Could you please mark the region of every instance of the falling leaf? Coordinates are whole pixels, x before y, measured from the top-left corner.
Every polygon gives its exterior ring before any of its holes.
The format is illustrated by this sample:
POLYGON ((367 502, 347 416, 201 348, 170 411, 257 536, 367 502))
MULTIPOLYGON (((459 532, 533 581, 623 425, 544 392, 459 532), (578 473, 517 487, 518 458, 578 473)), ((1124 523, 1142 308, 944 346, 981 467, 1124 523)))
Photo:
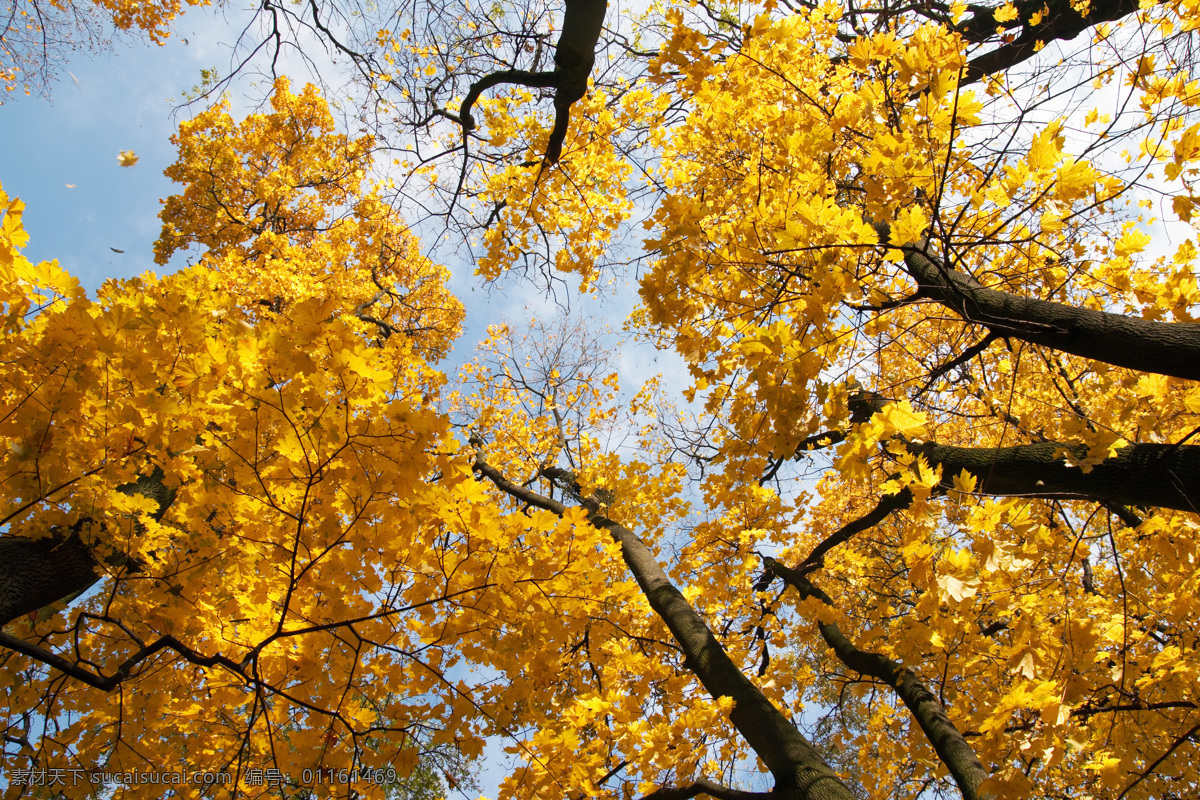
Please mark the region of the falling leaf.
POLYGON ((125 252, 124 250, 115 248, 110 246, 110 250, 115 253, 122 254, 125 252))
POLYGON ((131 167, 135 165, 140 158, 131 150, 120 151, 118 158, 118 162, 121 167, 131 167))
POLYGON ((76 184, 71 183, 67 183, 65 184, 66 188, 72 189, 76 188, 76 184))

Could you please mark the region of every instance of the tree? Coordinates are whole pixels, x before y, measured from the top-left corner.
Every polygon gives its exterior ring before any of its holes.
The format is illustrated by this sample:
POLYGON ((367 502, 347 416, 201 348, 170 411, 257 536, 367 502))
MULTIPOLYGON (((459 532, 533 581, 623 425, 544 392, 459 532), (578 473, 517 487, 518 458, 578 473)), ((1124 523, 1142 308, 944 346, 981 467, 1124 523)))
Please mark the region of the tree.
POLYGON ((1011 2, 1000 6, 666 6, 634 24, 608 14, 595 40, 594 5, 567 2, 555 51, 585 40, 624 53, 580 95, 576 61, 543 70, 551 35, 542 7, 477 9, 460 19, 413 9, 411 25, 371 26, 341 44, 372 94, 376 135, 413 137, 401 194, 454 229, 478 232, 484 277, 521 268, 575 274, 590 287, 612 266, 639 199, 649 209, 637 328, 688 359, 695 424, 670 414, 653 386, 624 399, 593 346, 571 357, 543 327, 527 356, 507 329, 496 329, 447 418, 437 410, 442 379, 433 366, 457 324, 455 306, 378 189, 363 189, 374 141, 336 136, 315 95, 276 86, 276 111, 235 126, 218 108, 180 132, 182 195, 168 202, 160 254, 195 242, 204 258, 180 276, 110 288, 93 304, 51 267, 21 263, 15 206, 6 216, 10 284, 5 472, 11 503, 3 547, 24 548, 0 586, 50 584, 15 615, 78 591, 102 571, 101 590, 60 617, 25 619, 9 634, 8 740, 46 764, 131 764, 137 739, 201 768, 236 767, 240 789, 254 795, 247 769, 273 765, 294 776, 316 764, 412 767, 422 748, 452 743, 470 756, 486 735, 506 735, 527 763, 505 783, 508 795, 766 798, 852 798, 856 782, 882 797, 1184 797, 1196 793, 1195 610, 1199 335, 1193 241, 1166 246, 1193 219, 1196 91, 1187 71, 1195 9, 1177 4, 1011 2), (625 431, 637 450, 603 445, 597 429, 625 431), (1169 198, 1170 229, 1150 215, 1169 198), (155 724, 165 706, 183 722, 155 724))
MULTIPOLYGON (((163 44, 169 35, 172 22, 184 7, 180 0, 162 0, 158 2, 139 2, 135 0, 98 0, 94 2, 38 2, 34 0, 22 0, 9 4, 0 27, 0 86, 8 93, 22 87, 26 94, 36 91, 48 97, 51 83, 57 76, 62 61, 77 50, 106 51, 111 47, 111 36, 132 32, 143 33, 155 44, 163 44)), ((188 5, 208 5, 200 0, 187 0, 188 5)))

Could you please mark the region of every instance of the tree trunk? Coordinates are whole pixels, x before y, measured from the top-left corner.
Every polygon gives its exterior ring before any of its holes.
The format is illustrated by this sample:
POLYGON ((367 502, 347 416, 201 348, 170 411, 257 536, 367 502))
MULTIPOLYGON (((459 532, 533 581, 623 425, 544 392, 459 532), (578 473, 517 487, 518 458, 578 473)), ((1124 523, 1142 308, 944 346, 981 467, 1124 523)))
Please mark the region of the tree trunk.
POLYGON ((98 580, 97 565, 90 552, 73 532, 65 536, 53 536, 36 540, 10 536, 0 537, 0 625, 5 625, 19 617, 62 599, 85 590, 98 580))
POLYGON ((826 642, 844 664, 860 674, 872 676, 891 687, 908 708, 940 759, 947 767, 959 788, 964 800, 979 800, 979 787, 989 775, 966 740, 947 715, 941 703, 911 669, 882 655, 858 649, 842 632, 835 623, 819 623, 819 629, 826 642))
MULTIPOLYGON (((5 625, 20 616, 85 591, 101 577, 97 563, 89 548, 78 537, 79 522, 66 534, 57 532, 48 537, 35 540, 11 536, 0 537, 0 625, 5 625)), ((153 517, 159 521, 175 499, 176 490, 166 485, 164 472, 156 465, 150 474, 139 476, 135 482, 119 486, 118 491, 130 495, 137 494, 152 500, 158 505, 153 517)), ((105 558, 109 565, 120 564, 136 572, 138 565, 115 554, 105 558)))
MULTIPOLYGON (((957 313, 966 321, 987 327, 999 336, 1015 338, 1093 360, 1139 371, 1200 381, 1200 324, 1187 322, 1167 323, 1019 296, 985 287, 969 275, 953 270, 924 252, 924 247, 906 243, 903 247, 906 270, 918 284, 921 296, 934 300, 957 313)), ((887 242, 890 230, 886 224, 875 224, 881 242, 887 242)))
POLYGON ((910 451, 925 456, 931 466, 940 464, 943 469, 943 485, 950 487, 954 476, 965 470, 978 478, 977 492, 992 495, 1011 495, 1068 499, 1085 499, 1131 506, 1149 506, 1195 512, 1200 510, 1200 446, 1140 443, 1126 446, 1115 455, 1085 472, 1082 468, 1068 465, 1061 455, 1065 450, 1079 460, 1087 454, 1084 447, 1048 442, 997 448, 949 446, 928 442, 908 445, 910 451))
MULTIPOLYGON (((732 661, 700 615, 673 584, 644 542, 629 529, 597 513, 588 516, 591 524, 606 531, 621 544, 624 561, 655 612, 663 619, 685 656, 686 664, 713 698, 730 697, 734 702, 730 721, 771 772, 776 782, 775 792, 781 800, 853 800, 854 796, 799 731, 744 674, 732 661)), ((561 515, 567 506, 508 480, 497 470, 478 457, 473 468, 507 494, 525 503, 561 515)))
MULTIPOLYGON (((957 784, 965 800, 979 800, 979 787, 989 775, 969 744, 947 715, 941 703, 911 669, 882 655, 859 649, 833 622, 818 622, 818 628, 826 643, 842 663, 856 672, 873 677, 893 689, 904 703, 957 784)), ((830 606, 834 605, 831 598, 808 579, 802 570, 789 567, 772 558, 766 560, 768 570, 779 576, 805 599, 813 597, 830 606)))

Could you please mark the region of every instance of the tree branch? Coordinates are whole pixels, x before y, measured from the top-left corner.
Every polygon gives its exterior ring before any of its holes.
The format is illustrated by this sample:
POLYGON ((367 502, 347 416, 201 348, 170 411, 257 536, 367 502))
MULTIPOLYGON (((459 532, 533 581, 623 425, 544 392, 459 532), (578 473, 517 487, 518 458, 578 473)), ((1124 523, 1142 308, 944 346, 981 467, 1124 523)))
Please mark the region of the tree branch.
POLYGON ((555 122, 546 147, 545 161, 550 164, 558 162, 568 128, 570 106, 586 95, 588 79, 594 64, 595 53, 607 8, 607 0, 566 0, 562 32, 556 47, 554 59, 559 80, 554 102, 556 114, 555 122))
POLYGON ((465 132, 473 130, 475 123, 470 111, 482 92, 499 84, 509 83, 536 88, 555 88, 554 106, 556 111, 554 126, 549 137, 544 157, 545 163, 554 164, 559 160, 569 123, 570 106, 586 94, 588 80, 595 61, 595 51, 602 29, 607 7, 607 0, 566 0, 561 32, 554 55, 555 67, 554 72, 532 72, 524 70, 504 70, 490 73, 472 84, 461 105, 459 120, 465 132))
POLYGON ((825 555, 835 547, 847 541, 858 533, 877 525, 895 511, 906 509, 912 504, 914 498, 910 490, 906 487, 894 494, 886 495, 880 499, 875 508, 866 514, 844 525, 817 545, 798 567, 800 574, 805 574, 823 566, 825 555))
MULTIPOLYGON (((996 333, 1086 358, 1139 371, 1200 381, 1200 323, 1181 322, 1166 323, 1019 296, 984 287, 970 275, 950 269, 929 253, 924 245, 905 244, 901 247, 907 272, 918 282, 922 295, 957 313, 966 321, 984 326, 996 333)), ((888 224, 876 223, 875 228, 882 243, 887 243, 890 231, 888 224)))
POLYGON ((531 72, 523 70, 504 70, 491 73, 472 83, 462 102, 458 120, 466 133, 475 129, 475 122, 470 112, 474 104, 482 93, 488 89, 498 85, 507 83, 534 88, 555 88, 558 84, 558 78, 555 72, 531 72))
POLYGON ((1023 28, 1015 39, 969 61, 962 80, 963 85, 977 81, 986 75, 991 75, 1006 71, 1030 58, 1039 50, 1038 43, 1046 44, 1058 40, 1071 40, 1087 29, 1102 22, 1115 21, 1137 11, 1139 7, 1139 0, 1091 0, 1087 15, 1080 15, 1069 0, 1018 0, 1014 4, 1018 13, 1017 19, 1006 23, 998 23, 993 15, 998 8, 974 7, 974 14, 959 25, 958 29, 968 43, 985 43, 995 37, 997 28, 1023 28), (1042 13, 1039 24, 1032 24, 1032 15, 1042 13))
POLYGON ((241 677, 246 678, 244 667, 221 655, 203 656, 170 636, 162 637, 149 646, 145 646, 132 656, 124 661, 112 675, 107 677, 90 672, 52 652, 7 633, 0 631, 0 645, 18 652, 54 668, 83 683, 106 692, 112 691, 125 680, 136 666, 161 650, 169 649, 184 657, 189 663, 204 667, 223 666, 241 677))
MULTIPOLYGON (((796 728, 735 665, 713 634, 707 623, 672 583, 646 544, 633 531, 594 511, 588 518, 591 525, 607 531, 622 547, 623 559, 653 609, 665 623, 685 655, 686 664, 713 698, 730 697, 735 702, 730 717, 732 723, 771 772, 776 781, 776 789, 800 800, 850 800, 853 796, 796 728)), ((525 504, 561 515, 568 509, 563 504, 510 481, 482 458, 480 441, 476 438, 471 442, 478 448, 473 470, 491 481, 498 489, 525 504)))
MULTIPOLYGON (((979 800, 978 788, 989 775, 970 746, 948 717, 943 706, 912 670, 884 656, 857 648, 835 623, 819 621, 818 626, 823 638, 842 663, 858 673, 872 677, 892 688, 909 709, 939 757, 949 770, 965 800, 979 800)), ((789 568, 770 558, 767 566, 801 594, 802 598, 815 597, 826 605, 833 606, 829 596, 812 584, 799 569, 789 568)))
POLYGON ((663 787, 645 796, 640 800, 687 800, 702 794, 707 795, 718 800, 771 800, 777 796, 773 793, 748 792, 729 788, 702 777, 687 786, 679 787, 663 787))
MULTIPOLYGON (((1089 471, 1067 464, 1064 454, 1080 462, 1087 454, 1087 447, 1053 442, 1044 442, 1006 447, 960 447, 928 442, 908 445, 910 452, 925 456, 931 466, 941 465, 943 470, 943 488, 952 488, 952 477, 964 470, 978 478, 976 492, 993 495, 1095 500, 1112 509, 1122 506, 1150 506, 1195 512, 1200 510, 1200 446, 1145 443, 1127 445, 1089 471)), ((1135 515, 1119 514, 1127 524, 1141 523, 1135 515)))
POLYGON ((930 372, 924 386, 916 393, 915 398, 920 396, 931 389, 935 382, 951 370, 956 368, 982 353, 995 341, 1001 336, 990 330, 985 337, 975 344, 970 346, 957 356, 948 361, 941 364, 930 372))
POLYGON ((1195 736, 1200 733, 1200 723, 1176 739, 1174 743, 1158 758, 1152 763, 1133 781, 1117 796, 1117 800, 1121 800, 1125 797, 1144 780, 1148 777, 1177 749, 1186 742, 1192 741, 1195 736))

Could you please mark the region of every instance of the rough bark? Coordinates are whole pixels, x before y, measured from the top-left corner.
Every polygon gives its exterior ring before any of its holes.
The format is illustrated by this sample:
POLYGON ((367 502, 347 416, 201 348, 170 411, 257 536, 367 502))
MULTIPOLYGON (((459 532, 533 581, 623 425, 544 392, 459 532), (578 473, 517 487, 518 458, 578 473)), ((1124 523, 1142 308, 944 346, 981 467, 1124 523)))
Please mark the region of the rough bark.
MULTIPOLYGON (((704 620, 672 583, 644 542, 630 530, 603 515, 593 513, 588 517, 591 524, 606 531, 621 544, 624 561, 655 612, 663 619, 685 656, 686 664, 713 698, 730 697, 734 700, 731 722, 775 777, 777 797, 799 800, 851 800, 853 795, 798 730, 758 689, 731 660, 704 620)), ((559 514, 566 512, 566 506, 509 481, 497 470, 479 458, 473 467, 502 491, 527 504, 559 514)))
POLYGON ((1200 445, 1133 444, 1120 449, 1116 455, 1094 466, 1087 473, 1080 467, 1068 465, 1062 454, 1067 451, 1078 461, 1086 455, 1086 447, 1049 442, 995 448, 977 447, 958 447, 928 442, 908 445, 911 451, 925 456, 931 465, 942 465, 944 484, 949 488, 953 477, 964 469, 978 478, 977 492, 990 495, 1027 496, 1063 499, 1084 499, 1127 506, 1147 506, 1200 512, 1200 445))
POLYGON ((73 531, 63 535, 56 535, 36 540, 10 536, 0 537, 0 626, 5 625, 17 618, 62 599, 86 590, 98 580, 97 565, 91 553, 73 531))
POLYGON ((1032 57, 1039 50, 1038 42, 1045 44, 1058 40, 1065 41, 1073 39, 1087 29, 1102 22, 1116 21, 1138 10, 1139 0, 1092 0, 1085 15, 1079 14, 1068 0, 1018 0, 1014 4, 1018 13, 1017 19, 1004 23, 998 23, 994 16, 997 7, 971 6, 972 15, 964 20, 957 28, 968 43, 984 44, 995 38, 997 28, 1012 30, 1020 28, 1013 39, 969 61, 963 79, 964 83, 975 82, 984 76, 1004 72, 1032 57), (1031 17, 1039 13, 1043 14, 1038 25, 1033 25, 1031 17))
MULTIPOLYGON (((1015 338, 1093 360, 1139 371, 1200 381, 1200 324, 1184 322, 1166 323, 1020 296, 984 287, 970 275, 950 269, 918 245, 903 245, 905 269, 918 284, 920 296, 933 300, 958 314, 966 321, 984 326, 1000 336, 1015 338)), ((881 242, 887 242, 890 227, 876 223, 881 242)))
MULTIPOLYGON (((861 674, 873 677, 892 688, 904 703, 960 789, 964 800, 979 800, 979 787, 989 775, 962 734, 949 718, 940 702, 911 669, 884 656, 857 648, 835 623, 819 622, 818 627, 824 640, 843 664, 861 674)), ((771 558, 767 563, 768 568, 800 593, 803 598, 814 597, 827 605, 833 605, 829 596, 812 584, 801 570, 788 567, 771 558)))
MULTIPOLYGON (((86 521, 81 521, 68 531, 55 531, 50 536, 34 540, 15 536, 0 536, 0 626, 5 625, 22 615, 84 592, 100 578, 99 565, 90 549, 79 539, 79 530, 86 521)), ((159 521, 174 500, 176 492, 164 483, 164 473, 157 465, 150 474, 141 476, 133 483, 120 486, 117 490, 127 494, 139 494, 154 501, 158 506, 153 518, 159 521)), ((106 561, 111 564, 121 559, 109 556, 106 561)), ((123 563, 126 568, 137 567, 133 564, 123 563)))

